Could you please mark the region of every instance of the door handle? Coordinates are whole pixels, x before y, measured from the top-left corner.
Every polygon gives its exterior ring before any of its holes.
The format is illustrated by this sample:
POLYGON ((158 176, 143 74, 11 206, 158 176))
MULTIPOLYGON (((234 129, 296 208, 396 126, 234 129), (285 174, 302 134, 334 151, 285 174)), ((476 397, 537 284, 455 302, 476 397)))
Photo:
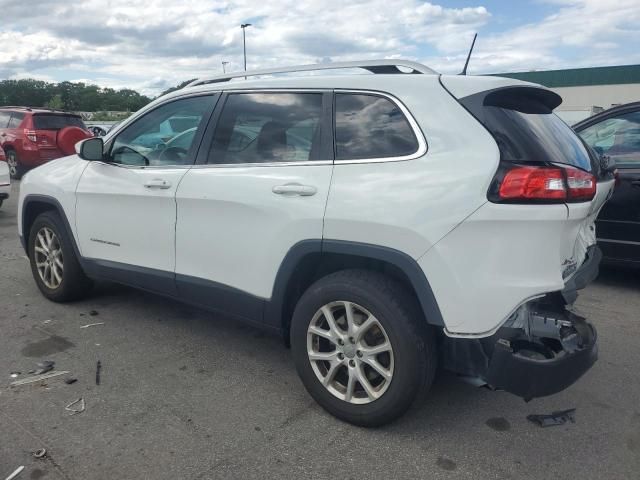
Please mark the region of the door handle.
POLYGON ((293 195, 306 196, 311 196, 318 192, 317 191, 316 187, 308 185, 303 185, 295 183, 288 184, 275 186, 272 189, 273 193, 282 195, 295 196, 293 195))
POLYGON ((161 179, 153 179, 144 183, 144 187, 150 189, 168 189, 171 187, 171 183, 165 180, 161 179))

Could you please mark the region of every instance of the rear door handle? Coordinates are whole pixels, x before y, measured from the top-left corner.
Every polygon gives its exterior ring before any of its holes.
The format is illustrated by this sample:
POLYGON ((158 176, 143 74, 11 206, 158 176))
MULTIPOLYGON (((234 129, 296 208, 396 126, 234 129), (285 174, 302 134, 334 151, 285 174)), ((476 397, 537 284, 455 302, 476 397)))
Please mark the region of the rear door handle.
POLYGON ((311 196, 318 192, 317 191, 316 187, 308 185, 303 185, 295 183, 288 184, 275 186, 272 189, 273 193, 282 195, 295 196, 293 195, 306 196, 311 196))
POLYGON ((153 179, 144 183, 144 187, 150 189, 168 189, 171 187, 171 183, 165 180, 161 179, 153 179))

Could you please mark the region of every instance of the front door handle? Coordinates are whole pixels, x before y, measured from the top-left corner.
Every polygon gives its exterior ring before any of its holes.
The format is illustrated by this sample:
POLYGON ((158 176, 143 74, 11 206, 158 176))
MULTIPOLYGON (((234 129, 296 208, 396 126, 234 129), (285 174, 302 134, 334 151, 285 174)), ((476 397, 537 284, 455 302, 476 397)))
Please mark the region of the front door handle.
POLYGON ((303 185, 295 183, 288 184, 275 186, 272 189, 273 193, 282 195, 295 196, 293 195, 306 196, 311 196, 318 192, 317 191, 316 187, 308 185, 303 185))
POLYGON ((161 179, 153 179, 144 183, 144 187, 150 189, 168 189, 171 187, 171 183, 165 180, 161 179))

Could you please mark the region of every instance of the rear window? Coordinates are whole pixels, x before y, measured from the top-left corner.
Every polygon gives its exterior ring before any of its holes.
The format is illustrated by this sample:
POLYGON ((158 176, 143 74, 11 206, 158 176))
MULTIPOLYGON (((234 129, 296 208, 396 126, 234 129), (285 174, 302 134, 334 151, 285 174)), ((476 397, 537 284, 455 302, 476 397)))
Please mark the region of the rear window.
POLYGON ((551 111, 562 101, 557 95, 549 91, 527 87, 517 87, 490 92, 484 92, 461 99, 461 103, 490 131, 498 145, 502 160, 518 163, 558 163, 571 165, 592 172, 591 158, 584 144, 574 131, 551 111))
POLYGON ((81 118, 76 116, 70 115, 48 114, 38 114, 33 116, 33 125, 35 130, 58 130, 70 126, 78 127, 84 129, 86 128, 81 118))

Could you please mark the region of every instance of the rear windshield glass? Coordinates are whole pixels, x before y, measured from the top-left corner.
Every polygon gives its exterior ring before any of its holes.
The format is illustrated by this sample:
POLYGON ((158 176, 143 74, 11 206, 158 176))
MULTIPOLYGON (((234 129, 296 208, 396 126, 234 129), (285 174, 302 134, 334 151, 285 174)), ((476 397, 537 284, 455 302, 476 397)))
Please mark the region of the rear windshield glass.
POLYGON ((59 130, 68 126, 74 126, 85 129, 86 128, 81 118, 73 115, 62 115, 40 114, 33 116, 34 129, 45 130, 59 130))
POLYGON ((591 158, 580 138, 576 135, 572 129, 557 116, 540 99, 523 97, 521 102, 516 95, 510 95, 507 101, 502 102, 494 98, 487 102, 470 101, 475 95, 461 101, 493 135, 499 147, 502 160, 520 163, 559 163, 572 165, 588 171, 592 170, 591 158))

